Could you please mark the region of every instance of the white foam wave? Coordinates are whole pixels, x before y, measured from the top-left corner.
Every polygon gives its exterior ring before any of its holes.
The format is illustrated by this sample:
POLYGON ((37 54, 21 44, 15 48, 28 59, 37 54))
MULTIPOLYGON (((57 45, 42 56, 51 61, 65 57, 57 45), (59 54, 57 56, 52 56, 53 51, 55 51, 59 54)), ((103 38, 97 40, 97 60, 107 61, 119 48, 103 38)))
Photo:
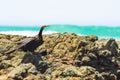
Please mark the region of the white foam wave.
MULTIPOLYGON (((38 31, 5 31, 3 32, 4 31, 0 32, 0 33, 4 34, 17 35, 30 36, 28 37, 34 36, 38 34, 38 31)), ((43 34, 49 34, 56 33, 58 32, 52 31, 44 31, 43 34)))

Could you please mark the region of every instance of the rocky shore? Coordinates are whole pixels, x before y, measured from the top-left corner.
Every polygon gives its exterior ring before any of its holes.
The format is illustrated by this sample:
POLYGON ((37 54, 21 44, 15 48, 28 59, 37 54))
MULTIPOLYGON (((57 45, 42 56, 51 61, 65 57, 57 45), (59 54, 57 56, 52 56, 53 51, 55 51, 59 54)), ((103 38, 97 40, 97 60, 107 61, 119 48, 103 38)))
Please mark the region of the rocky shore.
POLYGON ((17 43, 18 42, 28 37, 25 36, 11 35, 0 34, 0 80, 120 80, 120 42, 115 40, 116 39, 101 39, 99 40, 97 36, 79 36, 73 33, 70 34, 66 33, 62 34, 58 33, 53 34, 43 35, 44 43, 37 48, 33 54, 29 54, 29 52, 25 52, 21 50, 18 50, 10 54, 3 54, 7 51, 15 49, 18 46, 17 43))

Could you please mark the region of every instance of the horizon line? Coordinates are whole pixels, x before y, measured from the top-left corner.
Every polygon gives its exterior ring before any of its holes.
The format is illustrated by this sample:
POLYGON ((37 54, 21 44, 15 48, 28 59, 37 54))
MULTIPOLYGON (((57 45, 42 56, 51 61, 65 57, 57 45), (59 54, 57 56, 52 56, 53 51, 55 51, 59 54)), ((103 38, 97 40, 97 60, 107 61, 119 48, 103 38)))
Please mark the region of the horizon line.
MULTIPOLYGON (((103 27, 101 26, 110 27, 120 27, 120 25, 86 25, 88 24, 84 25, 72 24, 43 24, 46 25, 55 25, 68 26, 66 25, 73 26, 95 26, 93 27, 97 26, 96 27, 98 26, 101 27, 99 26, 103 27)), ((13 27, 17 26, 15 27, 36 27, 34 26, 39 27, 43 25, 1 25, 0 23, 0 26, 4 26, 13 27)))

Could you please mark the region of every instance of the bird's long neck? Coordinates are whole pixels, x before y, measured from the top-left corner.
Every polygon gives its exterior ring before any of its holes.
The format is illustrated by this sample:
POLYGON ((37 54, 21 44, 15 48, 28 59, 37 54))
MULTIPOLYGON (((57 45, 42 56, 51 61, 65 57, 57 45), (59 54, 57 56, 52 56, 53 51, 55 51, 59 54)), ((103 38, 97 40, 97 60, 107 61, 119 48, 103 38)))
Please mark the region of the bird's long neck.
POLYGON ((39 39, 43 40, 42 34, 44 27, 42 26, 40 30, 38 35, 39 39))

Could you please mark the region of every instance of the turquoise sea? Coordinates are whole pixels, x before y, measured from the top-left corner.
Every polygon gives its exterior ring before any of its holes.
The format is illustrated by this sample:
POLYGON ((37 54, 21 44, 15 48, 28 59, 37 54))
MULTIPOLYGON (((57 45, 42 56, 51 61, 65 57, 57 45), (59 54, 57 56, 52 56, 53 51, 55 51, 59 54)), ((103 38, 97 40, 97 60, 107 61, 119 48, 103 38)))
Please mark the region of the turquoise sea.
MULTIPOLYGON (((95 35, 100 37, 98 38, 114 38, 120 40, 120 26, 115 26, 117 27, 113 26, 85 26, 69 25, 52 25, 48 27, 44 30, 45 35, 46 34, 48 34, 56 32, 62 33, 66 32, 71 33, 75 33, 79 35, 95 35)), ((0 33, 14 34, 21 35, 26 35, 30 36, 37 35, 38 32, 40 28, 40 26, 0 26, 0 33)))

